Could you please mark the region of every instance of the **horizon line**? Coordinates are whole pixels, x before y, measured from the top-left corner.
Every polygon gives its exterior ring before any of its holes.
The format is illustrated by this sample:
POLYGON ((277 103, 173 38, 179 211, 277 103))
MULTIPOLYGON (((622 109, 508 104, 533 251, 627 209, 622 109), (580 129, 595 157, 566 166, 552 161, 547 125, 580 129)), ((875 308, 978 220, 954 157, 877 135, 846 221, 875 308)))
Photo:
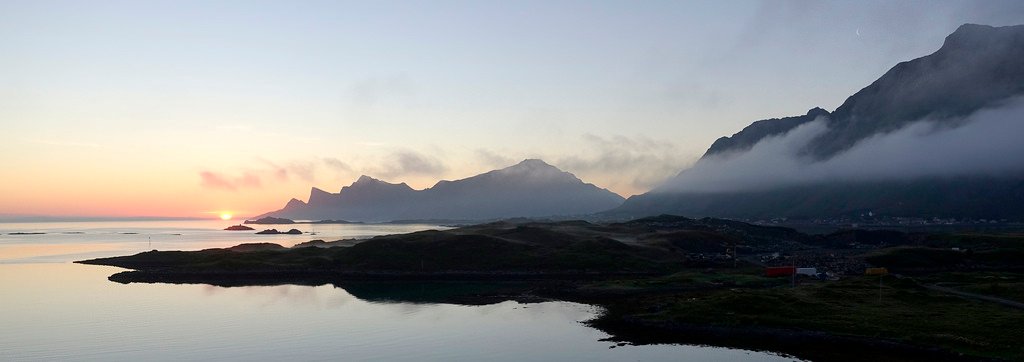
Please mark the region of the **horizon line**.
POLYGON ((199 220, 219 220, 219 218, 213 217, 179 216, 93 216, 71 215, 30 215, 8 214, 0 214, 0 223, 21 222, 69 222, 80 221, 84 222, 101 221, 176 221, 199 220))

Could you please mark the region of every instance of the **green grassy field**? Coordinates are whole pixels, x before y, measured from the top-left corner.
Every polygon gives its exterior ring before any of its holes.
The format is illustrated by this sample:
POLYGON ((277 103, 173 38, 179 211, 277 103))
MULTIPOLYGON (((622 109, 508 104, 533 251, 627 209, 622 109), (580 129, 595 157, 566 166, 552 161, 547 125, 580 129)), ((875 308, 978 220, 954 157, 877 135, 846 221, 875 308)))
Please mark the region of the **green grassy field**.
POLYGON ((938 273, 917 277, 915 278, 923 283, 935 284, 968 292, 1003 298, 1020 302, 1024 302, 1024 274, 1011 272, 987 271, 979 271, 975 272, 956 272, 938 273))
POLYGON ((986 302, 974 301, 927 290, 908 280, 899 280, 891 276, 882 278, 882 285, 879 289, 879 277, 862 276, 831 282, 802 283, 796 287, 782 286, 763 288, 726 288, 644 298, 612 308, 610 312, 620 317, 627 315, 652 323, 667 322, 747 328, 761 327, 821 331, 838 335, 847 335, 894 340, 920 346, 935 346, 975 356, 1024 360, 1024 311, 986 302))

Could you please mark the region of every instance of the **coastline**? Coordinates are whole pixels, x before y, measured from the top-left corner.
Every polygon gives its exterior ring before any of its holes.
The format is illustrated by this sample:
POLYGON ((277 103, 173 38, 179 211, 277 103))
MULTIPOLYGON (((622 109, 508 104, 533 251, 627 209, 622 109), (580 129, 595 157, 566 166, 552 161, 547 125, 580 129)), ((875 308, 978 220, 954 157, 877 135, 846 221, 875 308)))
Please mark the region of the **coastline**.
POLYGON ((645 317, 636 310, 646 310, 656 306, 637 301, 654 296, 670 296, 678 293, 715 291, 720 289, 694 286, 637 290, 622 290, 603 286, 653 276, 586 274, 505 273, 415 273, 369 272, 326 275, 314 272, 300 272, 172 273, 127 271, 110 275, 109 280, 120 283, 204 284, 225 287, 287 285, 319 286, 330 285, 344 289, 362 299, 422 303, 444 303, 468 305, 483 305, 509 301, 528 303, 563 301, 592 305, 602 309, 597 317, 583 323, 611 335, 606 340, 637 345, 656 344, 693 344, 772 352, 810 360, 861 361, 868 359, 895 361, 951 360, 964 361, 997 361, 1001 359, 967 355, 945 348, 924 346, 889 338, 832 333, 820 330, 753 325, 731 326, 683 322, 645 317), (408 290, 427 290, 424 295, 408 294, 408 290))
POLYGON ((995 291, 1012 300, 1024 282, 1014 255, 1022 253, 1021 235, 957 234, 913 234, 849 231, 812 237, 789 229, 710 219, 698 220, 665 216, 616 224, 556 223, 494 223, 441 231, 435 230, 377 237, 346 246, 285 248, 275 244, 247 244, 230 248, 195 251, 152 251, 132 255, 76 262, 128 268, 107 278, 118 283, 180 283, 231 286, 294 284, 301 285, 333 285, 370 298, 431 303, 486 304, 509 300, 527 302, 553 300, 576 302, 602 307, 604 313, 587 324, 611 334, 613 340, 636 344, 661 343, 703 344, 780 352, 802 358, 830 360, 858 360, 868 354, 883 360, 1024 360, 1024 348, 1014 336, 1024 335, 1024 313, 1001 304, 966 298, 928 288, 928 284, 955 281, 968 290, 985 291, 996 280, 1007 285, 995 291), (779 278, 765 276, 763 260, 782 265, 813 262, 837 274, 779 278), (863 275, 866 262, 889 266, 898 276, 863 275), (722 253, 738 244, 747 256, 734 259, 722 253))

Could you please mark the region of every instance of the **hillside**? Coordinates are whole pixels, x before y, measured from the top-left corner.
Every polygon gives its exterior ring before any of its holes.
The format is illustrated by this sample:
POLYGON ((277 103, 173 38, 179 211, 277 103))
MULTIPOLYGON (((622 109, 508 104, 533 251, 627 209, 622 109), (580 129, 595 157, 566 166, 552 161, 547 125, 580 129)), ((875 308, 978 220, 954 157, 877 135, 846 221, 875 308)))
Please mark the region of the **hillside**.
POLYGON ((244 245, 228 249, 211 249, 199 251, 153 251, 127 256, 88 260, 81 263, 117 266, 137 270, 120 276, 126 280, 147 275, 188 276, 300 274, 322 276, 352 276, 409 274, 425 276, 466 275, 564 275, 665 273, 687 266, 698 266, 722 261, 728 248, 737 248, 746 252, 758 252, 807 248, 822 242, 820 238, 808 236, 787 228, 760 226, 720 219, 694 219, 664 215, 621 223, 595 224, 582 221, 513 223, 496 222, 441 231, 433 230, 376 237, 345 247, 307 247, 283 248, 274 244, 244 245))
POLYGON ((763 139, 783 134, 820 116, 828 122, 829 130, 812 141, 804 151, 821 159, 833 157, 860 141, 875 135, 894 131, 910 123, 926 118, 940 122, 956 122, 958 118, 1024 93, 1024 43, 1024 25, 999 27, 971 24, 965 24, 948 36, 940 49, 930 55, 897 64, 871 84, 852 95, 832 113, 819 108, 811 109, 806 115, 757 121, 730 137, 722 137, 714 142, 704 156, 746 151, 763 139))

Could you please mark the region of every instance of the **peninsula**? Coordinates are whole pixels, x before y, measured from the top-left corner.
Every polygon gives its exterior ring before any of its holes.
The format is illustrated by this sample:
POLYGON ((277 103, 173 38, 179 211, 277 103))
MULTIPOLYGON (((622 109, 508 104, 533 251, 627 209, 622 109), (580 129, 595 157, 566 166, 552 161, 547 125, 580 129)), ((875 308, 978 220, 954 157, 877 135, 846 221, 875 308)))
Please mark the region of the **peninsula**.
POLYGON ((824 235, 808 235, 792 229, 711 218, 697 219, 666 215, 624 222, 600 224, 581 221, 549 222, 496 222, 440 231, 432 230, 337 243, 321 242, 290 248, 268 243, 198 251, 151 251, 129 256, 86 260, 78 263, 116 266, 131 269, 109 277, 116 282, 202 283, 227 286, 280 284, 335 285, 475 280, 516 286, 432 298, 459 303, 486 303, 504 300, 568 300, 603 306, 605 314, 589 323, 628 343, 695 343, 780 351, 804 358, 838 360, 864 359, 863 349, 884 357, 934 358, 1024 358, 1018 336, 1024 334, 1024 312, 1015 306, 1024 300, 1024 275, 1019 261, 1024 255, 1024 237, 1019 234, 945 234, 860 230, 845 230, 824 235))

